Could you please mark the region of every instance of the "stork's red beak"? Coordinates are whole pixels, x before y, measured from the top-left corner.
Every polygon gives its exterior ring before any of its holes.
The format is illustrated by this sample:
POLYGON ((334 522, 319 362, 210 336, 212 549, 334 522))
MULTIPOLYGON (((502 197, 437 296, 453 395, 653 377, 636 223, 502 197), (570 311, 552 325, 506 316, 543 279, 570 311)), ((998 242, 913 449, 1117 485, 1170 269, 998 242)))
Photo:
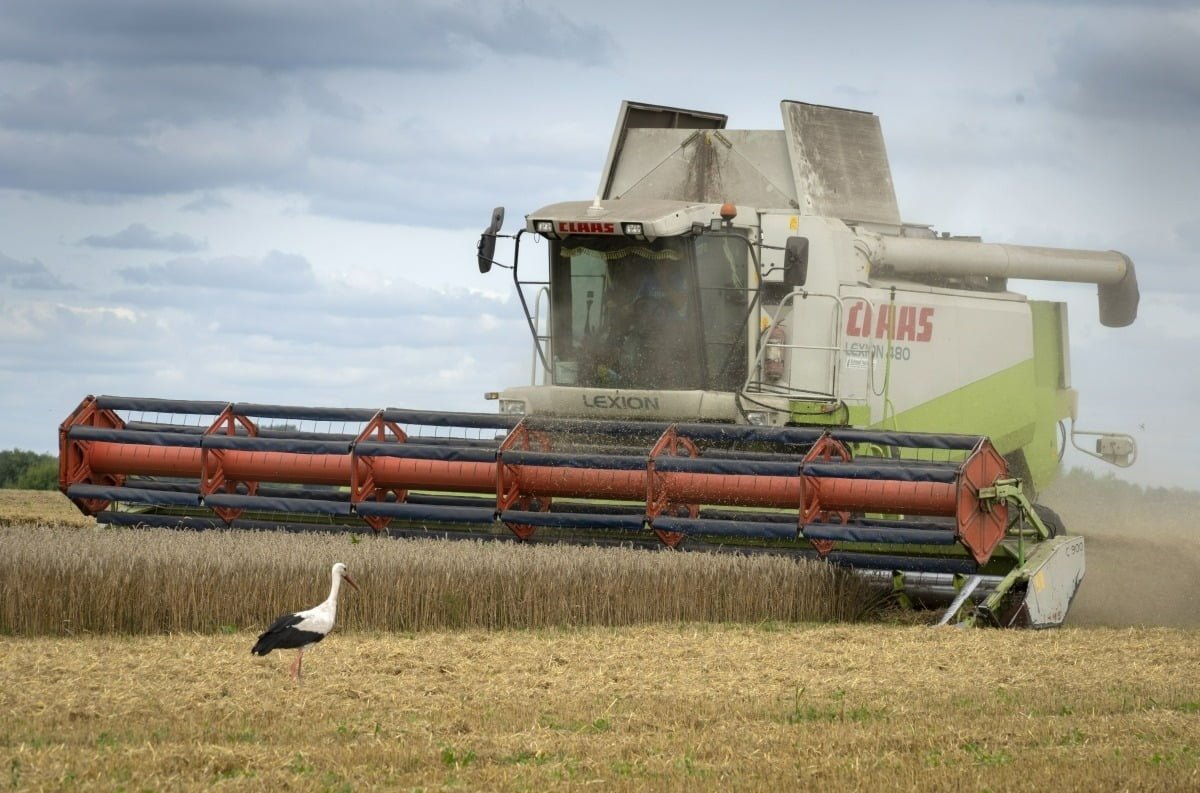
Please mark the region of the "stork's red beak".
POLYGON ((348 573, 343 573, 343 580, 347 583, 351 585, 354 589, 359 590, 358 586, 351 578, 348 573))

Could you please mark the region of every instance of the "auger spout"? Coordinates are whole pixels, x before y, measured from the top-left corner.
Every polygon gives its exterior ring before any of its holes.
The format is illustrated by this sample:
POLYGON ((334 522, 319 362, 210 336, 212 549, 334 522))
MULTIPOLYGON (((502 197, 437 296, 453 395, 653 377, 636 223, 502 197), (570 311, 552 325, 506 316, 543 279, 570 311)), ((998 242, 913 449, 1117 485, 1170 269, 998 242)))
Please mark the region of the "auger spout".
POLYGON ((922 275, 978 276, 1088 283, 1097 284, 1101 323, 1109 327, 1126 327, 1136 319, 1139 300, 1139 291, 1133 262, 1121 252, 1065 249, 936 238, 895 237, 859 231, 858 236, 864 240, 873 266, 899 274, 922 275))

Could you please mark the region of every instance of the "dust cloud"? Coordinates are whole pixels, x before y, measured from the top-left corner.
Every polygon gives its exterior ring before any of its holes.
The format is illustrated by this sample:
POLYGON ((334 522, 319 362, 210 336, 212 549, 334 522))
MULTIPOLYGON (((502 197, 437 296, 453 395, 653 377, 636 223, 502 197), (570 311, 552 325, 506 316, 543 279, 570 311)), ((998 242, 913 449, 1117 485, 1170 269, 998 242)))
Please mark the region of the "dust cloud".
POLYGON ((1110 477, 1096 477, 1073 470, 1041 495, 1039 500, 1059 513, 1068 533, 1086 537, 1086 576, 1073 602, 1066 625, 1082 626, 1140 627, 1145 626, 1200 627, 1200 527, 1196 518, 1200 513, 1200 492, 1171 489, 1141 488, 1110 477))

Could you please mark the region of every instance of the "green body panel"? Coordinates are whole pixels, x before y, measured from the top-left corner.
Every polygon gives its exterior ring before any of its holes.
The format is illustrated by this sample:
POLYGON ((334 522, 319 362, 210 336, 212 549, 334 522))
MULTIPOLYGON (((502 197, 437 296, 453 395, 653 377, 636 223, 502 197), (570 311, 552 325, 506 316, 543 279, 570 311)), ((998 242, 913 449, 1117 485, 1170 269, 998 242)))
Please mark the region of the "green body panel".
POLYGON ((1059 459, 1058 423, 1070 415, 1073 393, 1065 387, 1067 381, 1063 357, 1063 304, 1030 300, 1035 355, 1026 361, 899 414, 895 417, 895 428, 902 430, 977 434, 989 436, 1000 454, 1008 456, 1017 451, 1022 452, 1033 491, 1044 490, 1057 475, 1059 459))
MULTIPOLYGON (((1068 386, 1064 356, 1064 304, 1030 300, 1034 347, 1031 358, 881 421, 874 422, 871 427, 917 432, 974 434, 988 436, 998 451, 1012 460, 1014 452, 1022 452, 1026 470, 1012 472, 1028 479, 1035 493, 1047 487, 1057 475, 1059 459, 1059 422, 1071 415, 1075 394, 1068 386)), ((839 411, 831 411, 822 403, 796 401, 791 405, 792 421, 799 424, 867 426, 867 405, 853 405, 839 411)))

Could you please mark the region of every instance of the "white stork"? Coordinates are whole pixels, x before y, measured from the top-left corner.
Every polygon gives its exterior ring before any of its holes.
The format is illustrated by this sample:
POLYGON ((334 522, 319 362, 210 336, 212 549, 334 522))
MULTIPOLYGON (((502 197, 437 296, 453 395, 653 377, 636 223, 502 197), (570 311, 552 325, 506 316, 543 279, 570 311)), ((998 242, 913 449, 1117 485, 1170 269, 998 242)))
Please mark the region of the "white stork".
POLYGON ((331 589, 327 599, 314 608, 278 617, 269 628, 260 635, 250 652, 265 657, 271 650, 297 648, 299 652, 290 669, 291 678, 300 681, 302 677, 301 667, 304 651, 323 639, 334 627, 340 584, 344 580, 357 590, 358 586, 349 576, 346 565, 340 562, 333 565, 331 589))

